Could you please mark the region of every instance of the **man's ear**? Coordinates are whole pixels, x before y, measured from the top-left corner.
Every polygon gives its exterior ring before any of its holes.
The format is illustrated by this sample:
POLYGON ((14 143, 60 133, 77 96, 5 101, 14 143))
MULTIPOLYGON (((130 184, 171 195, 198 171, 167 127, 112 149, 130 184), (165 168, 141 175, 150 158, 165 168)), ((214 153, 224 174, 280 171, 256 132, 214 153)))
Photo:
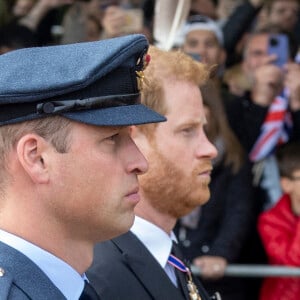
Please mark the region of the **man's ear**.
POLYGON ((140 130, 136 127, 138 126, 130 126, 130 134, 133 139, 135 139, 137 135, 138 135, 140 130))
POLYGON ((49 146, 47 142, 43 138, 36 134, 26 134, 20 138, 20 139, 17 143, 17 149, 16 147, 18 159, 24 170, 32 180, 33 182, 38 183, 47 183, 49 179, 48 169, 47 165, 47 161, 45 161, 45 151, 49 146))

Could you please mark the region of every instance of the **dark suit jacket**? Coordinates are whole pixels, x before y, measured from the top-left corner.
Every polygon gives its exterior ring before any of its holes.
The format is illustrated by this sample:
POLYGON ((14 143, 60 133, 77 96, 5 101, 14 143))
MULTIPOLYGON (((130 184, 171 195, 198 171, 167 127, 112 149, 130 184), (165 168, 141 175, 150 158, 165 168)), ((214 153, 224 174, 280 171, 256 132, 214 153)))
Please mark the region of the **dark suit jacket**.
MULTIPOLYGON (((87 272, 87 276, 91 283, 95 288, 101 299, 126 300, 148 300, 152 299, 159 300, 164 300, 168 299, 177 300, 183 300, 184 298, 181 294, 178 288, 175 287, 164 270, 140 240, 133 234, 133 233, 129 232, 121 236, 111 240, 97 244, 94 253, 94 261, 91 267, 87 272)), ((200 283, 198 287, 202 300, 210 299, 200 283)))
POLYGON ((56 287, 39 267, 24 255, 13 248, 1 242, 0 243, 0 299, 3 300, 7 299, 18 300, 26 300, 30 299, 35 300, 67 300, 64 296, 56 287))

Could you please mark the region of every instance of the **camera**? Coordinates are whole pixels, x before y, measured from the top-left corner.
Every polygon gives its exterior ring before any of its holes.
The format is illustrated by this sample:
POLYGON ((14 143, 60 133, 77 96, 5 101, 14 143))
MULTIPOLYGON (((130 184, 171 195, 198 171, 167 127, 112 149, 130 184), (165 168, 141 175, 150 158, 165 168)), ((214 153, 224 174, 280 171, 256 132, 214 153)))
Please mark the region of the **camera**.
POLYGON ((277 44, 279 43, 276 37, 271 36, 270 39, 270 46, 274 47, 279 45, 277 44))

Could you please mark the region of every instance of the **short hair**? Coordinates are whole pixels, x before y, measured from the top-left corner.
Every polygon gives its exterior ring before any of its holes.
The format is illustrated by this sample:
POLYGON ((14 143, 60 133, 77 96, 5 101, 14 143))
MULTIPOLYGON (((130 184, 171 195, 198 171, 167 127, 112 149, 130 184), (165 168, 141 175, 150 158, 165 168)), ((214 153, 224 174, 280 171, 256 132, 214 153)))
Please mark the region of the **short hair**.
POLYGON ((276 152, 276 155, 278 166, 280 176, 283 177, 292 178, 293 173, 298 170, 300 170, 300 142, 296 141, 298 142, 290 142, 283 145, 278 148, 276 152))
POLYGON ((54 116, 52 117, 44 118, 31 121, 28 121, 11 125, 0 126, 0 188, 3 188, 3 184, 6 178, 5 173, 7 170, 7 157, 18 141, 21 137, 28 133, 35 133, 39 135, 49 141, 59 153, 63 153, 67 152, 70 144, 69 138, 71 127, 70 125, 71 121, 65 118, 58 116, 54 116))
MULTIPOLYGON (((142 103, 161 114, 165 115, 167 112, 166 102, 165 102, 163 86, 164 81, 172 79, 192 82, 199 87, 206 83, 210 75, 210 71, 207 66, 202 63, 198 62, 180 50, 167 51, 161 50, 154 46, 150 46, 149 53, 152 59, 144 72, 145 78, 145 83, 141 92, 141 99, 142 103)), ((140 126, 145 130, 157 126, 157 124, 148 124, 140 126)))

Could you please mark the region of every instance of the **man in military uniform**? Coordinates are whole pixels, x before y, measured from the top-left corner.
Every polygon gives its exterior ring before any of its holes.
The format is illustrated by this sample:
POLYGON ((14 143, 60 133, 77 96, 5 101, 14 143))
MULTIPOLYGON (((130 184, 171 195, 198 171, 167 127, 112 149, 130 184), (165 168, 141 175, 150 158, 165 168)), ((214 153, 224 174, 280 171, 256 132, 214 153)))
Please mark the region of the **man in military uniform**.
POLYGON ((114 237, 127 231, 133 223, 134 215, 133 209, 139 200, 137 175, 145 172, 149 166, 130 136, 129 125, 164 121, 165 118, 139 103, 139 88, 142 84, 145 56, 149 45, 143 35, 132 35, 100 42, 84 43, 38 48, 21 49, 0 56, 0 246, 0 299, 99 299, 86 280, 85 272, 93 260, 93 247, 96 242, 114 237))

